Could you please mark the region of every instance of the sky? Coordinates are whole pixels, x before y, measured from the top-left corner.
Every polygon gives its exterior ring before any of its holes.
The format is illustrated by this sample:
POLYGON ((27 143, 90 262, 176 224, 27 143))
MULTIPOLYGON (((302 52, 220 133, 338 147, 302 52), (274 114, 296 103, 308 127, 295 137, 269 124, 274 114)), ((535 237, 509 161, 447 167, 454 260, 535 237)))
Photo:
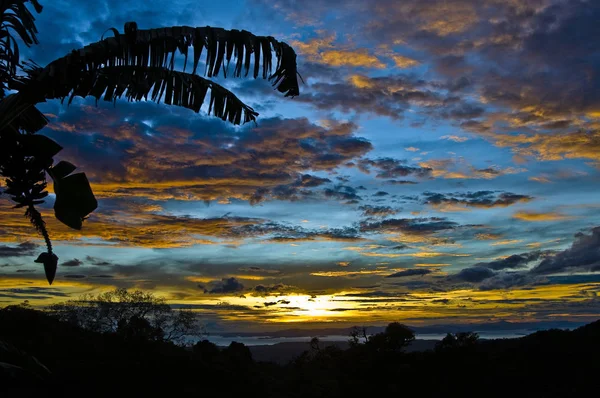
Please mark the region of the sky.
POLYGON ((600 2, 579 0, 275 0, 195 1, 117 0, 42 2, 45 10, 37 17, 40 45, 20 51, 41 65, 100 39, 106 30, 134 20, 141 29, 180 25, 243 29, 290 43, 298 55, 298 69, 304 81, 296 98, 285 98, 263 79, 216 78, 260 114, 255 125, 232 126, 205 113, 149 102, 95 103, 94 99, 77 99, 69 106, 53 100, 39 106, 51 122, 41 132, 65 147, 55 160, 70 160, 88 175, 100 206, 77 232, 52 219, 53 194, 42 207, 60 263, 55 283, 49 287, 39 264, 33 263, 44 243, 6 196, 0 196, 0 306, 24 301, 42 306, 119 287, 148 290, 167 298, 174 306, 196 310, 211 330, 266 330, 300 327, 376 324, 398 321, 413 325, 449 323, 592 321, 600 314, 600 190, 600 44, 600 2))

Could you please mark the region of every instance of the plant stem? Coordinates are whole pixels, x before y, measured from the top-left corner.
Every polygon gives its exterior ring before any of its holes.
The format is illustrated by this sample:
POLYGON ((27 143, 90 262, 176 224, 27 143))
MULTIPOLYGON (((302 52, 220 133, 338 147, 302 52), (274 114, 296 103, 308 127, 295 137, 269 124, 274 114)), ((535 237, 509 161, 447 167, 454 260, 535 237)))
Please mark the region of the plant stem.
POLYGON ((26 213, 34 227, 41 233, 45 241, 48 253, 52 255, 52 245, 46 226, 45 222, 42 217, 41 213, 35 208, 33 204, 30 204, 26 213))

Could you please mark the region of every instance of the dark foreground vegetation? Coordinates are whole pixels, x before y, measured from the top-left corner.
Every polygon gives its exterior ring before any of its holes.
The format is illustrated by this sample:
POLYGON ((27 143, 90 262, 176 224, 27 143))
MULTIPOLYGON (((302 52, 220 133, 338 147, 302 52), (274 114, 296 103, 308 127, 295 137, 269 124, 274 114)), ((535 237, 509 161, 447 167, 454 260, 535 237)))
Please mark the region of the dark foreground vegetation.
POLYGON ((315 338, 309 351, 285 365, 253 361, 249 348, 237 342, 222 350, 207 341, 201 341, 190 349, 156 337, 144 321, 121 322, 121 327, 114 331, 93 331, 24 305, 6 307, 0 310, 0 397, 51 396, 103 396, 197 396, 324 397, 383 397, 416 394, 420 396, 550 396, 571 397, 596 393, 600 366, 600 320, 573 331, 549 330, 516 339, 479 341, 476 334, 450 334, 432 351, 405 353, 404 348, 415 336, 405 327, 396 323, 390 324, 384 332, 366 339, 359 332, 350 338, 350 349, 342 350, 333 347, 322 347, 315 338))

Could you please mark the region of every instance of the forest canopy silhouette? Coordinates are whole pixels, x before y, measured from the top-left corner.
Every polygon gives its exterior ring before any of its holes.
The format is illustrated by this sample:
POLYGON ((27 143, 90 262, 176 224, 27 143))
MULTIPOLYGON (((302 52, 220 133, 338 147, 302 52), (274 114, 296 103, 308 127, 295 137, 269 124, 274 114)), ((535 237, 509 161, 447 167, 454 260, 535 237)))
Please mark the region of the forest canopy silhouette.
MULTIPOLYGON (((96 328, 81 322, 88 314, 69 319, 74 302, 46 312, 33 309, 26 304, 4 307, 0 312, 0 392, 22 396, 36 396, 40 394, 60 394, 67 397, 80 395, 82 390, 91 396, 142 394, 216 394, 227 397, 253 393, 268 397, 345 397, 405 393, 434 396, 441 394, 459 394, 476 397, 483 391, 495 398, 508 394, 557 396, 588 394, 596 390, 595 375, 598 370, 596 358, 600 351, 600 326, 597 322, 572 330, 549 330, 514 339, 482 340, 474 333, 449 334, 432 350, 421 352, 406 352, 415 335, 410 328, 398 323, 390 323, 382 333, 367 336, 365 341, 349 336, 351 344, 345 349, 321 343, 318 338, 306 344, 304 353, 282 364, 255 361, 250 348, 234 341, 228 347, 220 347, 199 336, 195 344, 186 348, 156 335, 152 323, 139 316, 141 308, 153 308, 160 304, 144 300, 131 312, 132 303, 122 302, 126 307, 110 309, 119 311, 121 319, 114 328, 115 316, 106 318, 112 324, 98 323, 96 328)), ((114 291, 87 303, 100 311, 107 298, 141 298, 137 292, 114 291)))

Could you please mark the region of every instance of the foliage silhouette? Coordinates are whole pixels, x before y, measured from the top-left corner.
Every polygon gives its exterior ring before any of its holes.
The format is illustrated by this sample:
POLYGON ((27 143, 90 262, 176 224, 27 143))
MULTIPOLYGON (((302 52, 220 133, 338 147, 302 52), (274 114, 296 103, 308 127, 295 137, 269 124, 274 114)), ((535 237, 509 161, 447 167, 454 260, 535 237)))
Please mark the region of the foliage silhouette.
POLYGON ((247 77, 251 69, 253 78, 269 79, 276 89, 287 97, 299 96, 295 51, 290 46, 271 37, 256 36, 245 30, 227 30, 220 28, 179 26, 156 29, 139 29, 135 22, 126 22, 123 33, 110 29, 114 35, 76 50, 42 68, 32 61, 20 62, 17 37, 27 46, 38 44, 35 19, 27 7, 29 3, 38 14, 43 10, 38 0, 1 0, 0 7, 0 176, 6 178, 6 192, 16 204, 15 208, 25 208, 25 215, 44 239, 47 249, 35 261, 43 264, 47 280, 51 285, 55 277, 58 263, 42 214, 35 208, 48 196, 46 174, 52 178, 56 197, 54 205, 55 218, 71 228, 81 230, 83 221, 97 208, 98 204, 85 173, 74 173, 76 166, 63 160, 54 165, 54 158, 63 148, 48 137, 37 134, 49 121, 34 105, 50 99, 68 99, 69 105, 76 96, 83 97, 91 96, 113 102, 122 97, 130 101, 149 100, 184 107, 198 113, 205 102, 209 103, 208 113, 234 124, 253 122, 259 114, 222 86, 197 74, 201 56, 205 53, 205 75, 211 78, 222 74, 227 77, 230 63, 234 58, 233 77, 247 77), (175 69, 176 52, 184 56, 183 72, 175 69), (186 73, 189 49, 193 49, 192 72, 186 73), (273 52, 277 62, 273 66, 273 52))
POLYGON ((363 339, 363 343, 367 343, 369 337, 367 333, 367 328, 363 326, 364 327, 358 327, 356 326, 351 329, 349 336, 350 337, 349 341, 349 346, 354 347, 359 346, 361 339, 363 339))
POLYGON ((190 337, 203 335, 203 330, 195 314, 190 310, 175 310, 167 304, 165 299, 156 296, 152 293, 138 290, 132 291, 117 289, 96 295, 84 295, 77 300, 72 300, 51 306, 49 312, 53 316, 60 320, 84 329, 101 333, 117 333, 128 339, 137 340, 170 341, 182 344, 190 337))
POLYGON ((436 346, 436 351, 443 351, 461 349, 467 349, 472 348, 476 345, 479 340, 479 336, 477 333, 469 332, 461 332, 456 334, 448 333, 436 346))
POLYGON ((366 346, 369 348, 379 352, 400 352, 415 339, 415 335, 413 331, 406 326, 396 322, 389 324, 383 332, 370 336, 366 342, 366 346))
MULTIPOLYGON (((0 341, 8 344, 20 353, 9 358, 0 352, 0 361, 24 368, 27 361, 19 355, 36 357, 50 372, 39 372, 41 379, 31 376, 26 379, 0 373, 0 396, 51 396, 74 397, 139 396, 145 395, 237 397, 243 395, 279 398, 392 396, 400 394, 424 397, 455 396, 475 397, 537 396, 555 397, 597 395, 597 358, 600 353, 600 320, 572 331, 550 330, 515 339, 477 340, 470 346, 458 346, 451 350, 414 352, 381 350, 370 344, 359 344, 346 350, 328 346, 309 353, 310 345, 306 343, 307 353, 284 365, 258 362, 252 359, 251 348, 238 343, 225 347, 218 347, 205 340, 189 348, 178 346, 167 341, 137 340, 117 332, 94 332, 60 320, 48 313, 21 306, 11 306, 0 310, 0 341)), ((400 331, 393 326, 389 331, 400 331)))

